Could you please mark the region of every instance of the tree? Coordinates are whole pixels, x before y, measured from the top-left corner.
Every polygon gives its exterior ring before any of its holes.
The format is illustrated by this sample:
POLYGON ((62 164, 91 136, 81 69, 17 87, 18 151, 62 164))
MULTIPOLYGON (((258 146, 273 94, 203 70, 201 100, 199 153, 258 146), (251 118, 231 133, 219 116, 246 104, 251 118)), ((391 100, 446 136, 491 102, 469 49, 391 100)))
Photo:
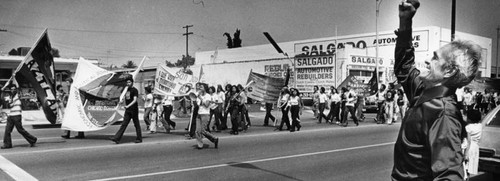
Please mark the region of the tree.
POLYGON ((235 31, 233 38, 228 32, 226 32, 222 35, 227 37, 227 42, 226 44, 229 49, 234 48, 236 48, 241 47, 241 43, 242 41, 240 37, 240 32, 242 32, 238 29, 236 29, 236 33, 235 31))
POLYGON ((60 57, 59 50, 55 48, 52 48, 51 54, 52 52, 53 57, 60 57))
POLYGON ((120 67, 124 68, 136 68, 137 66, 132 60, 128 60, 128 61, 120 67))

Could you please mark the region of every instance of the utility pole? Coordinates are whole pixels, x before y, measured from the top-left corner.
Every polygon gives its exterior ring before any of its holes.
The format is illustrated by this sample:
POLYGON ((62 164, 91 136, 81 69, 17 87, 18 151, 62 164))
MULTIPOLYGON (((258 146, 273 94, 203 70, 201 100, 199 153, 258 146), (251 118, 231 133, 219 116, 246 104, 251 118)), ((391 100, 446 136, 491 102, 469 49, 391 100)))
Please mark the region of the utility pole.
POLYGON ((186 29, 186 33, 183 34, 183 36, 186 36, 186 57, 187 57, 189 56, 188 51, 188 36, 191 34, 193 34, 193 32, 189 32, 189 28, 194 26, 192 25, 185 25, 187 26, 182 27, 186 29))
POLYGON ((451 19, 451 41, 454 41, 455 37, 455 22, 456 16, 455 18, 456 10, 456 0, 452 0, 452 4, 451 19))
POLYGON ((499 71, 498 64, 499 58, 498 60, 499 54, 499 46, 500 30, 500 26, 498 26, 496 30, 497 30, 497 44, 496 42, 497 47, 495 48, 497 48, 496 57, 495 72, 495 78, 499 78, 498 74, 499 75, 498 69, 499 71))
POLYGON ((380 69, 379 68, 379 37, 378 26, 379 8, 382 1, 383 0, 376 0, 376 54, 375 65, 376 75, 377 85, 377 90, 378 92, 380 80, 379 73, 380 69))

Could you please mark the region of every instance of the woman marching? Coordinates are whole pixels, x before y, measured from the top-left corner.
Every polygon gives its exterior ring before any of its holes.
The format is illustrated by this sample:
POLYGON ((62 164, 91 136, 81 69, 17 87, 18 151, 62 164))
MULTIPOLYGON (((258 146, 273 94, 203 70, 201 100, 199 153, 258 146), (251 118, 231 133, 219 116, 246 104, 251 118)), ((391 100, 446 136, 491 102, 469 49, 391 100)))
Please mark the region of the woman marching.
POLYGON ((170 133, 170 128, 168 124, 165 120, 162 113, 164 112, 161 96, 155 95, 152 102, 153 103, 151 108, 152 108, 149 115, 150 124, 149 129, 151 134, 152 134, 156 133, 156 129, 158 124, 158 121, 162 123, 162 125, 166 131, 166 133, 170 133))
POLYGON ((302 101, 299 95, 299 91, 297 89, 293 88, 291 88, 290 91, 290 96, 288 100, 287 106, 287 110, 289 107, 291 112, 292 122, 290 132, 294 132, 295 130, 300 131, 301 126, 300 123, 299 119, 299 115, 303 106, 302 103, 302 101))
POLYGON ((327 101, 328 98, 325 92, 325 88, 323 87, 320 88, 319 102, 318 107, 319 111, 318 114, 318 123, 320 123, 322 122, 322 118, 324 118, 326 123, 328 122, 328 119, 324 113, 325 105, 327 101))
POLYGON ((176 123, 171 120, 170 117, 173 111, 173 106, 174 96, 169 95, 165 95, 162 101, 163 107, 163 117, 170 126, 175 130, 176 124, 176 123))
POLYGON ((230 134, 234 135, 238 135, 239 133, 239 103, 240 99, 239 94, 239 90, 237 86, 236 85, 232 85, 234 86, 231 86, 230 97, 228 100, 228 104, 225 111, 230 113, 230 115, 232 127, 230 133, 230 134))
POLYGON ((339 116, 340 110, 341 99, 340 95, 335 87, 331 86, 330 89, 331 89, 330 96, 331 103, 330 107, 330 111, 327 117, 328 119, 328 121, 329 119, 332 125, 335 117, 336 123, 336 124, 340 124, 340 120, 339 116))
POLYGON ((219 138, 216 137, 206 130, 208 123, 210 110, 210 106, 212 102, 211 100, 211 96, 207 93, 208 89, 208 85, 206 84, 201 84, 201 90, 199 91, 199 95, 197 96, 196 103, 199 106, 198 113, 196 124, 197 124, 196 129, 196 134, 195 132, 197 143, 197 149, 203 149, 203 140, 202 142, 203 137, 205 137, 215 144, 215 148, 219 148, 218 147, 219 138))
POLYGON ((219 121, 217 123, 216 121, 217 130, 222 130, 226 124, 224 121, 223 114, 222 116, 224 106, 225 98, 225 93, 221 85, 219 84, 217 87, 217 92, 216 90, 214 101, 217 106, 215 109, 215 119, 219 121))
POLYGON ((282 115, 281 122, 279 127, 274 130, 277 130, 282 131, 283 125, 285 123, 287 127, 287 131, 291 129, 289 118, 288 116, 289 108, 287 107, 286 106, 288 102, 289 98, 289 91, 287 86, 283 87, 278 100, 277 107, 277 108, 281 109, 282 113, 282 115))
POLYGON ((220 123, 220 119, 219 115, 217 111, 218 105, 215 103, 221 101, 217 101, 218 97, 216 93, 215 93, 216 91, 214 86, 210 86, 209 89, 209 94, 211 98, 210 112, 208 128, 209 131, 221 132, 219 131, 220 123), (212 122, 212 117, 214 117, 214 119, 212 122))

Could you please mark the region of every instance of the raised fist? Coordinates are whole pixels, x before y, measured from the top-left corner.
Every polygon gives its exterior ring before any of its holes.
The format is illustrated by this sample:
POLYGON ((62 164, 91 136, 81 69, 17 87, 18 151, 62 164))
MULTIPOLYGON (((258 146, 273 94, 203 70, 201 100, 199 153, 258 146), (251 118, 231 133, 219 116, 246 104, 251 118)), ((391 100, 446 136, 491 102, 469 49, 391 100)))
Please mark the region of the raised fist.
POLYGON ((420 5, 419 1, 417 0, 402 0, 399 6, 399 17, 402 19, 412 19, 415 14, 417 9, 420 5))

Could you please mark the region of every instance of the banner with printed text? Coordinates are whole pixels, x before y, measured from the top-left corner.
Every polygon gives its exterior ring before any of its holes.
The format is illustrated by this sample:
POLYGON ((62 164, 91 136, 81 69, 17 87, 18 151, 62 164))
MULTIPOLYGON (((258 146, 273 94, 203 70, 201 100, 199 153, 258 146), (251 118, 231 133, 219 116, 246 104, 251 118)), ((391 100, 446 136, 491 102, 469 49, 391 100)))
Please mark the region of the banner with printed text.
MULTIPOLYGON (((160 95, 185 95, 193 89, 195 85, 198 80, 198 78, 186 72, 181 68, 171 68, 163 65, 159 65, 156 72, 155 79, 154 89, 153 93, 160 95)), ((202 73, 199 74, 202 75, 202 73)))
POLYGON ((248 93, 247 96, 253 99, 258 101, 272 103, 277 102, 281 88, 285 85, 285 79, 281 78, 276 78, 257 73, 253 72, 250 72, 247 83, 253 81, 253 82, 248 89, 248 93))

